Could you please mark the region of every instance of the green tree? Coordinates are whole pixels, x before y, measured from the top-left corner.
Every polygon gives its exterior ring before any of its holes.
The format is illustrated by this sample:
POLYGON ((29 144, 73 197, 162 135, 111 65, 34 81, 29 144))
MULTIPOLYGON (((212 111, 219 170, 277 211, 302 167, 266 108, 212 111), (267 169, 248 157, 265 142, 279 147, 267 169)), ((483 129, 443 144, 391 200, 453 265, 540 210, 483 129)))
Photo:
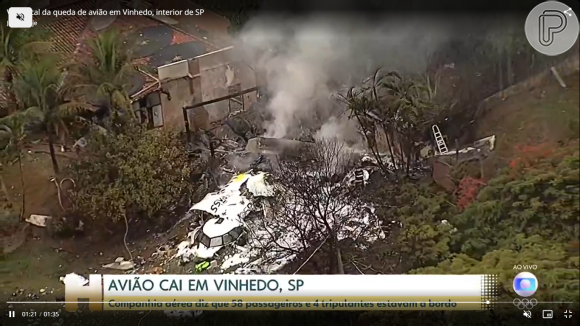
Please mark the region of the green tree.
POLYGON ((48 139, 49 148, 52 162, 55 174, 59 172, 58 164, 54 147, 55 141, 55 137, 60 135, 63 140, 69 130, 63 119, 90 107, 87 104, 68 101, 65 100, 65 96, 61 88, 62 82, 62 71, 56 61, 51 57, 44 57, 34 61, 24 61, 19 64, 19 73, 14 82, 14 87, 19 100, 27 109, 38 111, 42 116, 43 127, 48 139))
POLYGON ((382 78, 380 86, 383 94, 383 108, 381 114, 382 119, 386 124, 385 132, 389 133, 391 138, 396 140, 401 158, 401 163, 408 173, 411 166, 411 162, 418 159, 418 153, 419 147, 416 145, 423 140, 425 134, 438 119, 441 114, 441 109, 435 101, 437 85, 432 85, 432 80, 415 77, 410 77, 404 78, 396 73, 389 73, 382 78))
POLYGON ((529 162, 522 168, 512 168, 506 169, 481 189, 474 202, 461 212, 453 203, 458 200, 452 195, 439 191, 428 183, 404 181, 401 185, 386 184, 378 190, 375 188, 367 195, 377 208, 377 214, 388 222, 394 219, 402 225, 400 230, 391 234, 394 243, 387 249, 400 254, 404 271, 413 268, 432 266, 454 254, 463 254, 477 260, 494 250, 498 250, 511 246, 516 238, 538 235, 547 240, 558 243, 569 243, 580 236, 579 218, 580 212, 579 160, 577 152, 569 153, 569 148, 563 148, 547 157, 541 157, 529 162))
POLYGON ((176 134, 162 130, 147 130, 143 127, 130 122, 123 133, 116 133, 93 131, 88 138, 88 144, 79 160, 73 162, 68 171, 71 178, 75 180, 76 186, 70 194, 76 210, 80 215, 88 217, 103 226, 111 223, 126 222, 130 219, 159 222, 175 208, 188 203, 190 196, 195 189, 191 176, 195 167, 183 149, 180 138, 176 134))
POLYGON ((580 173, 578 153, 559 158, 552 156, 540 159, 532 166, 517 174, 511 168, 488 182, 488 186, 481 190, 475 202, 464 211, 450 220, 452 224, 460 230, 455 236, 453 241, 456 252, 461 252, 479 259, 490 250, 501 248, 518 234, 533 235, 540 235, 547 239, 563 242, 571 241, 579 237, 580 194, 579 177, 580 173))
POLYGON ((67 87, 73 92, 84 96, 89 99, 106 100, 109 108, 113 114, 118 114, 120 110, 130 117, 134 117, 134 113, 131 109, 131 102, 126 90, 132 87, 131 82, 133 76, 139 73, 136 68, 141 68, 133 62, 130 45, 117 30, 111 29, 86 42, 91 54, 81 58, 67 66, 67 87))
POLYGON ((395 72, 391 72, 382 75, 379 70, 360 87, 350 89, 342 98, 350 113, 351 118, 355 118, 363 130, 369 146, 383 171, 389 170, 389 165, 408 174, 413 162, 418 159, 419 145, 432 124, 436 123, 445 113, 451 109, 453 105, 446 105, 442 98, 437 97, 437 79, 426 78, 414 76, 404 77, 395 72), (377 142, 377 133, 380 129, 384 133, 391 160, 390 164, 385 161, 380 153, 377 142))
MULTIPOLYGON (((48 36, 47 30, 38 27, 33 29, 14 29, 7 27, 4 23, 0 25, 0 72, 2 72, 2 85, 4 92, 8 97, 8 103, 7 105, 8 113, 12 113, 19 107, 13 84, 15 77, 19 72, 19 64, 24 60, 33 60, 41 54, 46 54, 52 48, 52 43, 45 41, 48 36)), ((2 13, 0 17, 4 18, 7 8, 0 8, 2 13)), ((0 21, 7 21, 0 18, 0 21)))
POLYGON ((418 184, 406 182, 401 185, 390 185, 378 191, 374 189, 365 195, 377 208, 376 214, 383 219, 386 226, 394 220, 402 226, 398 232, 393 232, 393 243, 388 250, 401 257, 401 270, 406 271, 413 268, 427 266, 433 266, 450 256, 451 252, 450 244, 453 233, 457 230, 448 222, 458 211, 456 207, 449 202, 447 193, 441 192, 436 192, 435 188, 428 184, 418 184))
MULTIPOLYGON (((487 63, 492 62, 494 66, 492 67, 496 72, 498 80, 498 92, 515 84, 514 65, 514 60, 520 52, 526 52, 535 53, 529 45, 524 34, 524 30, 520 27, 524 22, 512 17, 500 17, 494 23, 486 35, 484 41, 476 50, 476 54, 484 56, 487 63)), ((530 70, 535 62, 531 62, 530 70)))
MULTIPOLYGON (((342 100, 346 105, 351 119, 356 119, 364 134, 367 144, 383 173, 387 174, 391 169, 389 162, 384 160, 377 143, 377 132, 382 129, 385 133, 386 139, 390 156, 394 159, 394 145, 391 132, 388 132, 389 128, 388 121, 385 121, 379 114, 382 108, 381 99, 378 94, 378 89, 380 85, 381 77, 379 76, 380 70, 377 70, 371 79, 359 87, 353 87, 345 94, 340 96, 342 100)), ((397 168, 395 160, 391 160, 393 167, 397 168)))
POLYGON ((43 117, 39 113, 39 111, 34 109, 27 109, 29 110, 19 111, 14 113, 6 117, 0 119, 0 132, 7 134, 8 143, 4 149, 6 151, 10 151, 14 150, 16 152, 17 160, 19 167, 20 177, 22 192, 22 201, 20 214, 20 218, 23 219, 25 211, 25 186, 22 159, 23 142, 26 135, 26 124, 36 119, 40 119, 43 117))
POLYGON ((518 234, 502 248, 488 252, 480 259, 476 259, 464 254, 458 254, 442 262, 435 267, 420 268, 410 272, 414 274, 494 274, 499 276, 500 291, 499 296, 500 301, 511 301, 513 296, 512 280, 520 271, 513 266, 524 264, 537 265, 537 269, 533 271, 539 281, 539 290, 534 296, 538 301, 551 302, 578 302, 580 298, 580 288, 579 284, 580 272, 579 256, 571 254, 569 244, 558 241, 548 240, 539 235, 529 236, 518 234))

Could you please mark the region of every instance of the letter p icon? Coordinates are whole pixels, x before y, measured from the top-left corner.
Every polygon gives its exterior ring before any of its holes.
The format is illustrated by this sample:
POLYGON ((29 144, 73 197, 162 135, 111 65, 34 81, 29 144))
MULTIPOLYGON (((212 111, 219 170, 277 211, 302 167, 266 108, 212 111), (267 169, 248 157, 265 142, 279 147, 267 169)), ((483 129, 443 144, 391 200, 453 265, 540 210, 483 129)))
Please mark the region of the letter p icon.
POLYGON ((103 311, 103 284, 102 275, 89 275, 89 281, 87 285, 80 282, 78 276, 69 274, 65 276, 63 281, 65 285, 65 310, 70 312, 78 310, 78 300, 89 300, 89 309, 92 311, 103 311))
POLYGON ((539 41, 541 45, 545 46, 549 46, 554 42, 555 34, 562 32, 566 28, 567 24, 567 19, 566 15, 562 12, 557 10, 544 10, 542 14, 539 17, 539 41))

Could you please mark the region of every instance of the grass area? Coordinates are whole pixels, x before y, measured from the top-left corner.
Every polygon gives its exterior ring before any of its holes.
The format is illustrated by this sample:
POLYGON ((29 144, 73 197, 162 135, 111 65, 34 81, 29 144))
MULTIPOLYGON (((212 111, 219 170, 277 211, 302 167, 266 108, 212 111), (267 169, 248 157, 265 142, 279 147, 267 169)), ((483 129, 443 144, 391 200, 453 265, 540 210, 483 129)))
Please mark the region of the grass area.
MULTIPOLYGON (((59 208, 56 188, 53 182, 50 181, 50 176, 54 175, 49 154, 40 153, 36 154, 23 153, 22 157, 24 177, 24 183, 26 188, 25 199, 26 199, 25 216, 32 214, 39 214, 48 215, 54 210, 59 208)), ((17 163, 11 164, 3 164, 2 175, 8 194, 9 201, 12 205, 12 209, 18 212, 22 204, 22 191, 19 168, 17 163)), ((60 164, 66 164, 64 160, 59 158, 60 164)))
MULTIPOLYGON (((0 296, 9 295, 19 286, 38 293, 39 289, 49 286, 58 286, 58 274, 68 262, 53 248, 59 248, 59 244, 49 238, 45 229, 29 226, 18 218, 22 203, 22 188, 18 163, 2 164, 2 179, 6 188, 8 202, 3 205, 1 217, 6 217, 0 222, 5 228, 4 232, 0 232, 0 245, 5 253, 0 256, 0 296)), ((34 214, 49 215, 59 209, 58 199, 55 185, 48 179, 54 174, 49 155, 42 153, 38 154, 22 153, 25 190, 25 217, 34 214)), ((64 158, 59 163, 65 164, 64 158)))
POLYGON ((480 138, 495 134, 497 137, 494 155, 490 160, 494 167, 504 165, 517 154, 517 146, 534 145, 543 145, 549 147, 562 146, 570 141, 580 138, 580 103, 579 80, 578 74, 573 74, 564 79, 568 87, 565 89, 554 82, 532 91, 516 95, 507 99, 495 108, 490 109, 489 113, 481 119, 477 126, 477 133, 480 138))
MULTIPOLYGON (((3 201, 0 210, 0 252, 5 253, 10 253, 25 242, 30 228, 25 229, 26 223, 20 219, 20 214, 23 201, 23 192, 21 178, 18 164, 14 162, 3 163, 1 167, 2 197, 3 201)), ((31 214, 51 215, 52 212, 59 208, 57 195, 55 186, 49 179, 53 172, 49 155, 43 154, 35 154, 23 153, 22 158, 24 179, 24 183, 26 190, 24 197, 25 201, 24 219, 31 214)))
POLYGON ((21 288, 38 293, 39 289, 48 287, 52 288, 60 286, 58 278, 66 273, 68 269, 67 263, 71 263, 65 257, 64 253, 57 253, 56 250, 45 244, 42 239, 30 239, 14 252, 0 259, 1 264, 0 271, 0 297, 8 295, 17 288, 21 288))

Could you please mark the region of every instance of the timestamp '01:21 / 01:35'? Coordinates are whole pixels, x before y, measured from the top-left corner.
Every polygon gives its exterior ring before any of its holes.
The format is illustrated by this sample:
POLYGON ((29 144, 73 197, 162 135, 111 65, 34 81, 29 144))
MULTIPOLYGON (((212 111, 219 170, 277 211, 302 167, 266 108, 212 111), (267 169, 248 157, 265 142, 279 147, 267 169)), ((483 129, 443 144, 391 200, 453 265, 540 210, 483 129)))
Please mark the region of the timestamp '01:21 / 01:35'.
POLYGON ((20 313, 22 317, 29 318, 38 318, 42 317, 53 318, 57 318, 61 315, 59 311, 23 311, 20 313))

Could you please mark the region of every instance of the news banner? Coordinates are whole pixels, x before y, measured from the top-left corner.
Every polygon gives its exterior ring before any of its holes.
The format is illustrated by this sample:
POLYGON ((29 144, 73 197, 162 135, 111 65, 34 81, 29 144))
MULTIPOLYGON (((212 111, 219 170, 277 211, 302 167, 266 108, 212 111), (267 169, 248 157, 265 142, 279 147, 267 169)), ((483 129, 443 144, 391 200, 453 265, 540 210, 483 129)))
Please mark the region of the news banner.
POLYGON ((65 311, 77 311, 80 302, 87 302, 91 311, 111 310, 139 311, 160 310, 487 310, 493 308, 496 299, 497 287, 497 276, 491 275, 274 275, 89 275, 88 280, 81 282, 65 278, 65 311))

